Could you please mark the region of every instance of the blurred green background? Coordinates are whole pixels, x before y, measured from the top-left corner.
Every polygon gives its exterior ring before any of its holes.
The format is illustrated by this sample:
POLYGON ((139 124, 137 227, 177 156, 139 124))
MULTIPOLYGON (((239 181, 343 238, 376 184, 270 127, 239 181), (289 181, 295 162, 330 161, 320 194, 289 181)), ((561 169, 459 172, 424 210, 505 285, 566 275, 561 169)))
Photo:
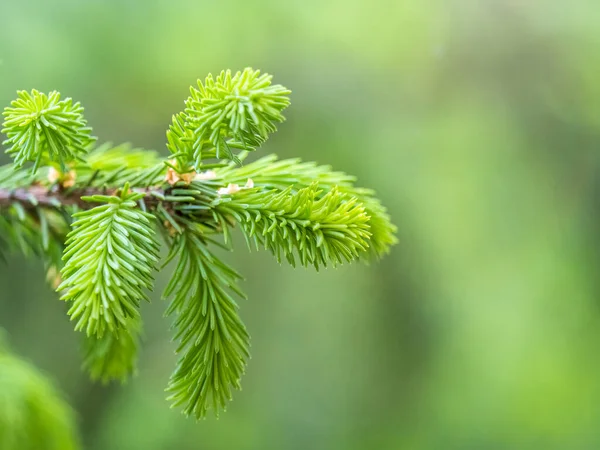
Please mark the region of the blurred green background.
POLYGON ((262 150, 286 157, 301 156, 357 175, 361 184, 377 190, 399 228, 400 243, 380 264, 347 266, 319 273, 280 266, 266 253, 248 254, 240 238, 231 261, 248 279, 243 285, 250 298, 240 309, 253 338, 252 357, 240 391, 226 414, 197 423, 168 408, 163 390, 176 361, 159 293, 168 274, 161 274, 153 303, 144 306, 146 336, 137 377, 124 386, 94 387, 81 372, 77 338, 56 295, 44 285, 41 265, 17 257, 0 270, 0 324, 7 329, 13 347, 54 379, 78 412, 82 438, 89 450, 185 449, 600 449, 600 8, 596 1, 442 0, 294 0, 268 1, 0 0, 0 105, 7 105, 19 89, 57 90, 82 102, 99 141, 126 142, 163 151, 170 115, 182 109, 189 85, 208 73, 251 66, 275 74, 275 81, 294 90, 288 120, 262 150))

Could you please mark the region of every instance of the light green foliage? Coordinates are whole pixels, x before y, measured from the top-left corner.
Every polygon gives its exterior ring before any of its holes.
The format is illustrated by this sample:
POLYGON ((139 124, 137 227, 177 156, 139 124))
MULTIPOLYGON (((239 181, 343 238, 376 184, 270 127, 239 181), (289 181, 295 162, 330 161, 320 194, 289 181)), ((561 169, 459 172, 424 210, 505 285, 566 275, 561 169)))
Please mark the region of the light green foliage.
POLYGON ((69 406, 57 392, 54 386, 31 365, 17 357, 9 351, 4 342, 0 342, 0 449, 5 450, 74 450, 79 448, 78 438, 75 428, 74 414, 69 406))
MULTIPOLYGON (((9 253, 16 251, 20 252, 29 257, 41 258, 47 269, 57 270, 61 265, 64 237, 69 229, 61 212, 53 208, 40 205, 35 195, 31 193, 22 197, 24 201, 20 202, 13 202, 9 205, 0 205, 0 258, 6 260, 9 253)), ((0 189, 17 189, 29 186, 36 181, 27 171, 14 171, 11 165, 0 167, 0 189)), ((55 206, 61 206, 58 202, 55 206)))
MULTIPOLYGON (((177 171, 183 172, 192 171, 194 166, 201 170, 203 155, 201 151, 195 152, 193 147, 194 137, 192 130, 186 127, 186 120, 187 116, 183 111, 172 116, 172 122, 166 133, 167 141, 167 147, 178 163, 177 171)), ((212 152, 212 157, 215 157, 215 152, 212 152)), ((207 150, 204 155, 206 159, 207 150)))
POLYGON ((0 257, 6 260, 9 253, 17 250, 29 257, 38 257, 43 260, 47 269, 60 267, 63 248, 62 240, 66 232, 66 227, 61 217, 53 211, 49 211, 44 208, 24 208, 20 203, 13 203, 10 207, 0 208, 0 257))
POLYGON ((375 195, 374 190, 355 186, 356 177, 341 172, 335 171, 329 166, 317 164, 313 162, 304 162, 296 158, 292 159, 278 160, 277 155, 268 155, 242 167, 235 164, 230 164, 216 170, 218 177, 232 183, 242 184, 249 178, 254 181, 255 186, 261 186, 266 189, 288 189, 292 192, 308 187, 315 183, 325 192, 335 188, 353 198, 357 199, 364 208, 369 220, 369 231, 371 235, 369 242, 370 250, 369 254, 373 257, 379 257, 387 253, 391 247, 397 243, 397 239, 395 235, 396 227, 391 221, 386 209, 375 195))
POLYGON ((231 399, 231 388, 240 389, 240 382, 249 354, 249 336, 237 312, 238 305, 231 295, 244 296, 236 283, 242 277, 211 253, 198 230, 188 229, 175 236, 168 259, 178 258, 174 273, 164 293, 164 297, 173 296, 167 313, 176 315, 174 324, 175 338, 180 341, 176 352, 182 354, 175 371, 171 377, 168 389, 173 405, 184 404, 184 413, 202 418, 211 405, 216 410, 226 407, 226 402, 231 399))
POLYGON ((91 128, 86 126, 86 122, 82 115, 83 109, 79 103, 74 104, 70 98, 60 100, 60 94, 54 91, 47 95, 32 89, 31 93, 23 90, 18 92, 18 98, 12 102, 12 107, 6 108, 3 114, 5 118, 2 131, 8 137, 4 144, 9 146, 7 153, 14 157, 15 168, 22 167, 26 161, 34 162, 33 173, 43 163, 50 161, 58 163, 64 171, 66 164, 86 153, 89 145, 96 139, 91 136, 91 128))
POLYGON ((214 204, 216 211, 220 214, 231 215, 239 223, 246 238, 253 241, 258 249, 259 243, 273 253, 280 263, 283 255, 292 266, 296 266, 296 254, 302 266, 313 265, 317 270, 321 265, 326 266, 329 262, 335 265, 351 261, 367 250, 370 235, 367 215, 364 208, 355 198, 342 193, 335 187, 324 195, 317 182, 294 193, 291 186, 281 191, 273 190, 264 191, 260 188, 249 189, 237 194, 217 199, 214 204))
POLYGON ((129 376, 136 373, 137 354, 139 342, 140 323, 139 319, 130 318, 125 327, 120 328, 111 333, 105 333, 102 337, 98 338, 94 336, 86 337, 83 343, 83 368, 88 371, 92 380, 98 380, 105 384, 114 380, 125 382, 129 376))
POLYGON ((19 170, 14 170, 14 165, 8 164, 9 165, 0 166, 0 188, 9 189, 15 189, 21 187, 25 187, 29 186, 38 179, 33 175, 27 171, 19 170))
POLYGON ((234 74, 227 70, 215 78, 209 76, 192 89, 184 110, 174 116, 167 137, 171 160, 162 159, 153 151, 106 144, 91 149, 89 131, 80 115, 81 108, 69 101, 59 102, 57 94, 34 94, 51 105, 24 121, 27 95, 20 93, 20 99, 6 110, 5 128, 17 164, 0 168, 0 226, 8 246, 30 253, 42 254, 51 262, 53 282, 59 281, 55 270, 62 267, 61 298, 71 304, 68 312, 77 330, 85 331, 83 366, 96 381, 124 380, 135 371, 141 321, 139 306, 153 285, 153 274, 159 250, 155 229, 159 231, 169 250, 167 261, 177 261, 164 295, 170 302, 166 313, 174 317, 173 329, 179 360, 167 387, 173 406, 182 406, 184 413, 201 419, 209 411, 225 409, 234 389, 238 389, 249 355, 249 335, 240 317, 235 297, 246 298, 237 284, 242 277, 214 254, 214 247, 232 248, 232 230, 239 227, 249 246, 266 248, 280 261, 318 268, 385 254, 396 241, 394 224, 372 190, 355 186, 355 177, 309 162, 268 156, 243 166, 242 162, 275 131, 275 124, 284 120, 282 112, 289 104, 289 89, 271 83, 271 76, 250 68, 234 74), (20 126, 28 133, 44 133, 39 143, 16 136, 20 126), (33 157, 37 172, 12 170, 33 157), (53 145, 61 142, 59 153, 53 145))
POLYGON ((121 186, 127 183, 133 188, 142 188, 159 185, 164 181, 165 164, 156 152, 149 150, 132 148, 129 144, 122 144, 115 147, 108 143, 97 147, 90 152, 84 162, 77 162, 74 167, 79 183, 83 185, 94 187, 109 188, 113 186, 121 186))
POLYGON ((85 161, 77 164, 76 168, 80 176, 85 169, 94 172, 106 172, 136 170, 152 168, 159 164, 162 164, 162 158, 154 151, 138 148, 132 148, 132 146, 126 143, 115 146, 109 143, 105 143, 92 150, 86 157, 85 161))
POLYGON ((269 133, 276 131, 275 123, 285 121, 282 112, 290 103, 289 98, 290 91, 282 86, 271 84, 272 76, 250 68, 233 74, 229 70, 221 72, 215 79, 211 74, 202 82, 198 80, 198 89, 191 88, 191 96, 187 99, 185 112, 173 117, 173 123, 168 133, 169 148, 173 154, 185 153, 187 160, 192 162, 197 171, 201 170, 203 160, 213 158, 239 161, 231 149, 256 150, 268 137, 269 133))
POLYGON ((64 280, 57 290, 67 290, 60 299, 73 302, 68 312, 72 320, 77 320, 75 330, 85 330, 88 336, 92 335, 101 338, 107 330, 113 332, 122 327, 126 327, 129 318, 138 318, 140 301, 147 298, 144 288, 151 288, 153 283, 152 273, 157 260, 158 246, 150 221, 153 216, 138 209, 135 202, 144 196, 140 193, 130 193, 127 183, 119 196, 97 196, 81 197, 84 201, 105 203, 90 210, 78 212, 73 215, 76 220, 72 225, 73 231, 69 233, 63 258, 66 262, 62 272, 64 280))

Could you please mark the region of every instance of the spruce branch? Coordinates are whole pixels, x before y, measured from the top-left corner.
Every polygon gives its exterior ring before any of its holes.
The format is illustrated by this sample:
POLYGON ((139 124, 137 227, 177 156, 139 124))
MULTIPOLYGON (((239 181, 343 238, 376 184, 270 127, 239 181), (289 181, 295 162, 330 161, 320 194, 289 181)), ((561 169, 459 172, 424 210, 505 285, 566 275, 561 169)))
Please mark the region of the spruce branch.
POLYGON ((6 108, 3 114, 5 118, 2 132, 6 134, 7 140, 2 144, 9 145, 7 153, 14 157, 15 168, 21 168, 26 161, 34 162, 33 170, 34 174, 42 163, 55 162, 59 164, 62 170, 66 171, 67 163, 79 158, 86 153, 89 146, 95 139, 91 135, 91 128, 87 127, 83 114, 83 109, 79 103, 74 104, 70 98, 60 100, 60 94, 54 91, 47 95, 36 90, 29 91, 18 91, 18 98, 11 103, 11 107, 6 108))
POLYGON ((75 330, 85 330, 88 336, 92 335, 101 338, 107 330, 113 332, 127 325, 128 318, 139 318, 138 308, 141 300, 148 300, 144 288, 151 289, 153 285, 152 273, 158 258, 158 246, 150 221, 154 219, 152 215, 139 210, 136 201, 142 198, 143 194, 129 192, 129 185, 125 184, 120 196, 100 196, 83 197, 83 201, 105 203, 87 211, 77 212, 73 216, 76 220, 72 225, 73 230, 67 237, 64 259, 66 263, 61 272, 64 280, 57 290, 67 290, 60 299, 73 302, 68 314, 77 322, 75 330))
POLYGON ((248 179, 252 179, 255 186, 261 186, 265 188, 290 189, 290 193, 311 186, 315 181, 323 192, 328 192, 335 187, 340 192, 356 198, 364 207, 366 213, 369 217, 369 231, 371 235, 369 240, 370 250, 368 254, 372 257, 378 258, 388 253, 390 248, 398 242, 395 235, 397 228, 392 222, 387 210, 376 196, 374 190, 355 186, 356 177, 339 171, 334 171, 329 165, 319 165, 314 162, 304 162, 298 158, 279 160, 276 155, 268 155, 242 167, 235 164, 230 164, 216 170, 218 177, 231 183, 241 184, 248 179))
POLYGON ((199 230, 187 229, 182 233, 175 236, 168 259, 178 258, 176 267, 163 295, 172 298, 167 314, 176 316, 173 327, 175 332, 174 339, 179 340, 177 351, 181 355, 177 367, 170 380, 168 390, 173 406, 184 405, 184 413, 201 419, 211 406, 217 415, 219 409, 226 409, 226 402, 231 399, 231 388, 240 389, 240 379, 245 370, 246 360, 249 356, 249 336, 237 312, 238 306, 231 294, 246 298, 237 285, 240 275, 210 252, 199 230))
POLYGON ((192 89, 184 110, 174 115, 167 136, 168 160, 150 150, 107 144, 94 147, 79 104, 60 99, 57 93, 19 92, 19 98, 5 110, 4 132, 15 163, 0 167, 0 255, 16 249, 27 255, 42 256, 46 263, 49 281, 61 292, 76 330, 84 330, 84 367, 96 381, 124 380, 135 371, 141 324, 139 305, 153 285, 153 272, 158 259, 157 229, 169 251, 167 261, 176 260, 175 268, 163 297, 170 299, 167 314, 174 317, 173 329, 179 360, 167 387, 173 406, 182 406, 184 414, 203 418, 209 409, 224 410, 233 390, 239 388, 249 354, 249 336, 239 316, 235 297, 246 298, 237 284, 242 277, 213 253, 216 246, 232 249, 233 230, 238 228, 249 246, 267 248, 278 260, 317 268, 356 260, 382 257, 396 241, 396 228, 373 190, 356 186, 356 178, 326 166, 294 159, 279 160, 273 155, 242 165, 251 151, 257 150, 284 119, 282 112, 289 104, 289 89, 271 83, 271 76, 249 68, 237 73, 225 71, 215 78, 209 76, 192 89), (32 172, 22 167, 26 160, 34 163, 32 172))
POLYGON ((197 172, 203 168, 203 160, 216 158, 240 162, 233 149, 254 150, 267 140, 269 134, 276 131, 275 123, 285 121, 282 112, 290 103, 289 98, 290 91, 282 86, 271 84, 272 76, 250 68, 233 74, 229 70, 221 72, 216 78, 209 74, 203 83, 198 79, 198 89, 191 88, 191 95, 186 101, 186 111, 173 117, 173 122, 167 134, 169 150, 176 155, 182 155, 192 164, 197 172))
POLYGON ((30 203, 32 198, 29 194, 26 198, 29 207, 25 208, 18 202, 12 202, 4 205, 0 199, 0 257, 6 261, 9 254, 17 251, 28 257, 34 257, 41 258, 47 270, 55 270, 61 267, 61 259, 64 246, 63 241, 67 228, 62 218, 58 212, 51 209, 40 207, 39 203, 34 205, 30 203))
POLYGON ((283 255, 292 266, 296 266, 296 256, 303 266, 312 265, 317 269, 330 263, 334 265, 352 261, 368 248, 369 232, 369 219, 362 205, 358 203, 356 197, 350 197, 342 193, 335 187, 324 195, 316 182, 293 193, 291 185, 282 191, 276 189, 264 190, 257 188, 246 190, 235 195, 219 197, 214 203, 216 214, 231 215, 240 226, 242 231, 247 239, 254 242, 257 249, 261 245, 271 251, 280 263, 283 255))

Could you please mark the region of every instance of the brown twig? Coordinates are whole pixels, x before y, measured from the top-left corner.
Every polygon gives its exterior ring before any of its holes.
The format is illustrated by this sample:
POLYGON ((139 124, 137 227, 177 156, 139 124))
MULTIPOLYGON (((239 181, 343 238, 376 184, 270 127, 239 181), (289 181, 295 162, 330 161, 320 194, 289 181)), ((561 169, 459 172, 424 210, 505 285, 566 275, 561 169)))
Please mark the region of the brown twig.
MULTIPOLYGON (((95 206, 93 202, 86 202, 80 198, 84 196, 103 195, 114 195, 119 189, 110 189, 90 187, 82 189, 67 190, 54 187, 50 189, 40 185, 33 185, 27 188, 7 189, 0 189, 0 208, 9 206, 15 202, 19 202, 24 208, 28 209, 40 206, 43 207, 56 208, 58 205, 63 206, 77 206, 81 209, 89 209, 95 206)), ((134 191, 146 194, 144 201, 147 207, 151 209, 157 205, 160 199, 150 194, 154 192, 162 195, 166 195, 164 189, 149 188, 141 189, 135 188, 134 191)))

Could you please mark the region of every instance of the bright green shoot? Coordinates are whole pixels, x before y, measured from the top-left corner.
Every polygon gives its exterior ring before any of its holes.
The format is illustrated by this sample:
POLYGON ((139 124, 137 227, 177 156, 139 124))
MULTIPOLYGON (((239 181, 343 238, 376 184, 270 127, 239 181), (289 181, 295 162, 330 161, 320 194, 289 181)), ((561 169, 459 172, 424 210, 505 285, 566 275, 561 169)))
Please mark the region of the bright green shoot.
POLYGON ((269 250, 279 262, 317 268, 383 256, 396 241, 395 227, 372 190, 355 186, 355 177, 299 159, 281 160, 269 155, 244 165, 247 156, 260 148, 284 119, 283 112, 290 104, 288 89, 272 83, 272 76, 248 68, 234 74, 227 70, 194 86, 182 112, 175 114, 167 133, 168 159, 152 151, 105 144, 97 147, 78 103, 60 99, 59 93, 18 92, 18 99, 5 109, 3 129, 8 153, 15 162, 0 169, 0 253, 17 250, 44 258, 49 280, 69 305, 68 314, 84 337, 84 365, 94 380, 124 380, 136 370, 136 357, 142 323, 140 303, 148 299, 156 269, 173 260, 175 268, 163 296, 168 299, 179 360, 167 388, 172 405, 182 406, 184 413, 201 419, 210 410, 224 410, 235 389, 239 389, 249 355, 249 335, 239 315, 237 299, 246 298, 238 283, 242 276, 215 255, 214 247, 232 248, 232 230, 238 228, 249 246, 269 250), (166 261, 159 263, 160 243, 168 248, 166 261))

